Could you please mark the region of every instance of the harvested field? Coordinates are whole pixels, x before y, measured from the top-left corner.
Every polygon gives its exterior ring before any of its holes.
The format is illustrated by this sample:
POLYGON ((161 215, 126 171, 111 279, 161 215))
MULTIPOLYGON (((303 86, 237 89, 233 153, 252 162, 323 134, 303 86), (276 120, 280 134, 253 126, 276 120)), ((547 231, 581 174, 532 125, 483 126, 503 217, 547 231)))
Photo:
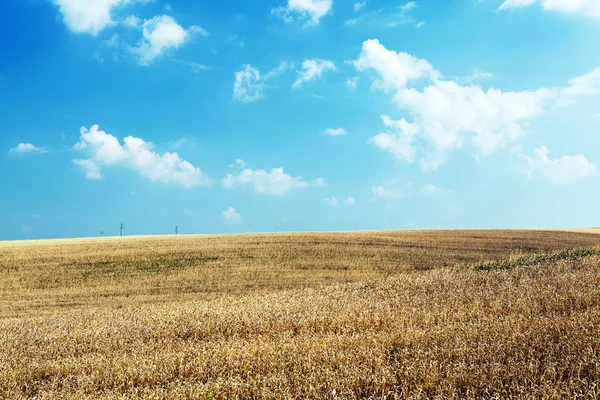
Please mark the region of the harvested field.
POLYGON ((126 238, 0 244, 0 398, 205 398, 212 387, 216 398, 471 398, 492 397, 563 398, 600 396, 600 267, 599 235, 552 231, 409 231, 405 232, 377 232, 126 238))

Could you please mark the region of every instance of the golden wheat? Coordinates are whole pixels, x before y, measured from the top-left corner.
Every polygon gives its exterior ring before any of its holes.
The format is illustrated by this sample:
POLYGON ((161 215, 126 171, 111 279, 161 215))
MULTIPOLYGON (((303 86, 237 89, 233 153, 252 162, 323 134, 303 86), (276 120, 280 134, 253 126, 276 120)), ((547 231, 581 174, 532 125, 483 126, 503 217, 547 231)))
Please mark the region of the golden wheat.
POLYGON ((257 235, 93 240, 0 245, 0 398, 204 398, 212 387, 216 398, 508 398, 596 398, 600 397, 600 249, 570 251, 566 249, 599 244, 598 236, 579 233, 532 231, 418 231, 323 234, 257 235), (549 255, 530 255, 560 250, 549 255))

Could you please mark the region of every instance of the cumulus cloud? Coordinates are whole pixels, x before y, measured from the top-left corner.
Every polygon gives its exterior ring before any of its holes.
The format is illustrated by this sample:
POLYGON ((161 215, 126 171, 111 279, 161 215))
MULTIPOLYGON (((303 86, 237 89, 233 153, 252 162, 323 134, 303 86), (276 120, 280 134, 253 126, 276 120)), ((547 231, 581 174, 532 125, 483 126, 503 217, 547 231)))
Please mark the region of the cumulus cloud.
POLYGON ((375 136, 370 142, 410 163, 417 158, 412 143, 418 139, 426 142, 426 153, 421 160, 421 167, 426 170, 435 170, 444 162, 448 153, 463 146, 466 137, 470 136, 473 144, 484 157, 506 146, 526 134, 529 121, 556 105, 600 92, 600 70, 596 69, 589 74, 571 80, 565 88, 541 88, 533 90, 506 92, 492 88, 486 91, 474 84, 463 86, 452 80, 447 80, 427 61, 405 53, 398 53, 387 49, 376 40, 364 41, 361 55, 353 64, 360 71, 374 71, 376 76, 373 86, 391 94, 394 105, 410 114, 412 120, 404 121, 404 125, 411 127, 408 131, 400 129, 375 136), (423 89, 413 87, 419 83, 425 85, 423 89))
POLYGON ((237 212, 235 208, 231 207, 228 208, 228 209, 222 212, 222 216, 228 221, 232 223, 240 223, 242 219, 241 215, 237 212))
POLYGON ((387 115, 381 115, 383 122, 389 129, 387 132, 381 133, 369 139, 369 143, 373 144, 381 150, 391 152, 398 160, 404 160, 410 163, 414 161, 416 156, 416 150, 413 146, 414 139, 421 129, 418 125, 412 124, 403 119, 397 121, 393 120, 387 115))
POLYGON ((322 200, 322 204, 327 205, 325 206, 336 207, 338 204, 338 199, 334 197, 330 197, 332 198, 325 198, 322 200))
POLYGON ((142 27, 143 37, 140 41, 137 47, 132 48, 132 52, 138 56, 139 64, 146 66, 150 64, 166 52, 180 48, 189 40, 190 36, 196 33, 206 36, 207 32, 202 28, 194 25, 187 30, 177 23, 173 17, 165 15, 161 15, 144 21, 142 27))
POLYGON ((597 0, 505 0, 497 10, 502 10, 527 6, 529 6, 540 2, 544 10, 554 11, 566 14, 580 14, 598 18, 600 15, 600 2, 597 0))
POLYGON ((85 0, 53 0, 53 3, 58 6, 59 10, 63 16, 63 21, 68 28, 73 32, 79 34, 87 34, 96 35, 107 27, 114 24, 112 17, 114 9, 130 2, 130 0, 97 0, 93 1, 85 0))
POLYGON ((347 133, 344 128, 340 128, 328 128, 324 130, 324 134, 331 136, 337 136, 346 135, 347 133))
POLYGON ((281 16, 287 24, 288 23, 293 22, 296 18, 304 20, 308 20, 305 24, 305 26, 317 26, 322 18, 331 12, 333 4, 333 0, 288 0, 287 5, 272 9, 272 14, 281 16))
POLYGON ((556 184, 566 184, 580 180, 595 174, 597 167, 593 164, 583 155, 566 156, 556 159, 549 159, 549 150, 545 145, 534 150, 534 155, 530 156, 522 155, 518 149, 514 152, 526 163, 526 172, 530 180, 535 172, 539 172, 547 179, 556 184))
POLYGON ((309 82, 313 80, 321 78, 324 72, 331 70, 336 70, 335 64, 331 61, 319 59, 308 59, 303 62, 302 66, 302 70, 298 71, 297 72, 299 76, 292 86, 295 90, 305 83, 309 82))
POLYGON ((462 86, 453 81, 437 81, 422 91, 406 88, 399 91, 394 99, 398 107, 409 110, 415 122, 422 127, 427 141, 432 145, 434 152, 443 154, 462 146, 465 134, 471 134, 473 143, 482 155, 488 155, 514 141, 526 133, 524 122, 542 114, 555 98, 555 90, 542 88, 533 91, 509 92, 493 89, 486 91, 477 86, 462 86))
POLYGON ((244 168, 238 175, 228 174, 222 181, 223 187, 227 189, 233 189, 240 186, 244 186, 248 185, 253 187, 255 193, 279 196, 283 196, 290 191, 296 189, 304 189, 311 185, 318 186, 323 182, 322 177, 312 182, 305 181, 300 177, 293 177, 285 173, 283 168, 273 168, 269 171, 262 169, 258 169, 254 170, 249 168, 244 168))
POLYGON ((196 186, 207 186, 211 184, 211 180, 198 168, 194 167, 191 163, 183 159, 176 153, 166 152, 162 154, 153 151, 153 145, 140 138, 129 136, 124 138, 122 145, 116 137, 99 130, 99 125, 94 125, 89 130, 83 126, 80 130, 80 140, 73 149, 87 154, 88 158, 72 160, 74 164, 80 167, 88 179, 102 179, 101 167, 119 166, 133 170, 151 181, 178 185, 188 188, 196 186))
POLYGON ((247 64, 239 71, 235 72, 234 86, 233 91, 233 99, 246 103, 253 102, 264 98, 264 93, 265 83, 269 80, 281 74, 293 66, 287 62, 283 60, 279 66, 270 71, 265 76, 261 75, 260 71, 247 64))
POLYGON ((29 154, 44 153, 48 151, 46 149, 42 147, 38 147, 30 143, 20 143, 15 147, 11 149, 10 148, 10 153, 15 154, 22 155, 29 154))
POLYGON ((360 71, 374 70, 380 78, 374 82, 373 86, 388 92, 405 88, 408 82, 424 78, 431 79, 436 79, 440 75, 429 62, 423 59, 419 59, 409 54, 386 49, 377 39, 364 41, 359 59, 352 62, 356 69, 360 71))

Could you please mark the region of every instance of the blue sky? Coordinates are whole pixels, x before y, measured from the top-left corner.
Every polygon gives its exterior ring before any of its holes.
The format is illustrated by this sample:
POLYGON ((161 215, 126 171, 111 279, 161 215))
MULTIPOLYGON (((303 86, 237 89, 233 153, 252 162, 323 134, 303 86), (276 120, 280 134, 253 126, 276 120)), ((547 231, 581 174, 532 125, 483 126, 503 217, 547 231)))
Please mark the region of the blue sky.
POLYGON ((115 235, 122 220, 128 235, 172 233, 177 224, 183 233, 350 230, 359 229, 577 227, 600 226, 600 173, 600 3, 596 0, 479 0, 419 1, 263 0, 259 1, 111 0, 19 0, 0 2, 0 240, 115 235))

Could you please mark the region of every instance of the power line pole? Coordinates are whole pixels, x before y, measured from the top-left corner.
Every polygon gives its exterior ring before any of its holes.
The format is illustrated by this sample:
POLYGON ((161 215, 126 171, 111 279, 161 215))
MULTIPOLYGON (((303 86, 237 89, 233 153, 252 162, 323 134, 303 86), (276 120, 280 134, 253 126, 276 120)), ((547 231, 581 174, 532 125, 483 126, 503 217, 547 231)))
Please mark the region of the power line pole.
POLYGON ((178 235, 178 227, 176 224, 175 234, 178 235))
POLYGON ((120 236, 123 236, 123 231, 125 228, 122 222, 121 221, 120 230, 120 236))

